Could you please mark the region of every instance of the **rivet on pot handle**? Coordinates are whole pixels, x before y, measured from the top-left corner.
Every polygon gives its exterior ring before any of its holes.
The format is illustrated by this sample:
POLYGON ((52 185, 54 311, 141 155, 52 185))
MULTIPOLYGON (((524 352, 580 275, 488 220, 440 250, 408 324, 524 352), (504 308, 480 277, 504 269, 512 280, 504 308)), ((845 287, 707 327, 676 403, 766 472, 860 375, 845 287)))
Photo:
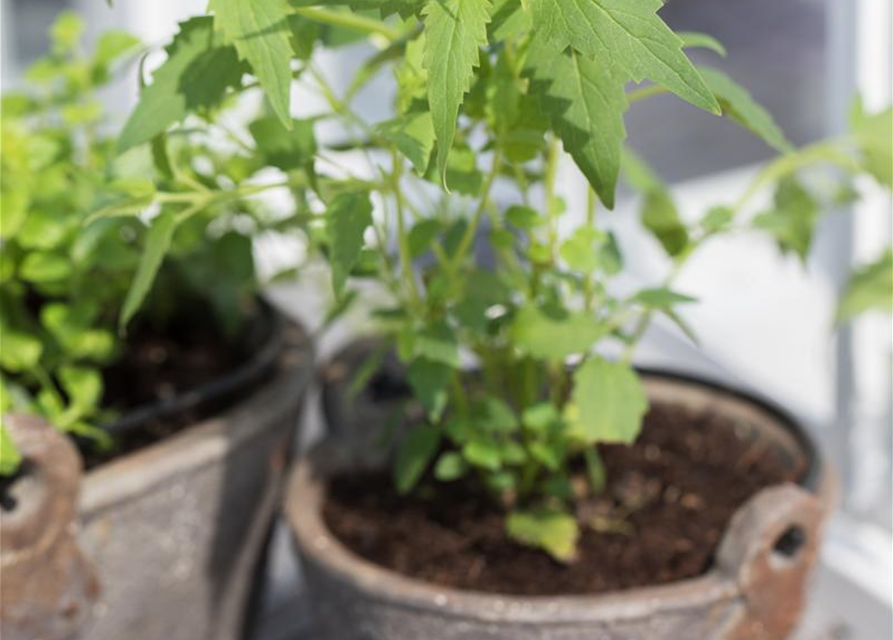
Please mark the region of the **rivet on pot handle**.
POLYGON ((78 492, 82 474, 81 458, 69 439, 38 418, 26 415, 4 415, 4 423, 23 458, 21 477, 12 486, 10 499, 14 504, 7 505, 0 520, 0 562, 3 578, 0 582, 0 630, 3 640, 66 640, 74 638, 88 617, 100 590, 95 575, 77 545, 75 536, 78 492))
POLYGON ((745 606, 727 633, 721 636, 725 640, 781 640, 789 636, 798 622, 806 601, 809 572, 818 554, 823 514, 822 506, 817 496, 794 484, 787 484, 760 491, 735 514, 717 555, 718 568, 736 580, 744 596, 745 606))

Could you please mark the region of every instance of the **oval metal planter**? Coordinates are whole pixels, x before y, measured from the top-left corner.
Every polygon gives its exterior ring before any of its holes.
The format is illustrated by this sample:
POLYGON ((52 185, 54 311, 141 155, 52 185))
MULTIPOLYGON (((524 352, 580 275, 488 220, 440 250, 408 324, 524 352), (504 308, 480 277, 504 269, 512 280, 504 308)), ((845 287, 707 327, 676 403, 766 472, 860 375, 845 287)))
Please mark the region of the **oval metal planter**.
POLYGON ((326 491, 326 476, 363 465, 347 447, 322 447, 296 465, 289 484, 286 507, 289 526, 302 562, 321 637, 330 640, 783 640, 799 621, 806 599, 808 576, 816 561, 824 520, 833 500, 833 481, 810 440, 793 421, 763 402, 728 389, 671 375, 650 373, 644 376, 650 398, 720 411, 732 417, 739 437, 752 439, 778 451, 791 466, 804 471, 803 482, 770 488, 754 496, 734 517, 719 548, 715 566, 704 576, 674 584, 587 597, 518 597, 459 591, 410 579, 366 561, 348 550, 328 530, 321 515, 326 491))
POLYGON ((102 593, 80 637, 92 640, 234 640, 240 638, 258 564, 263 555, 279 503, 304 396, 313 373, 313 353, 306 332, 277 315, 276 334, 265 339, 263 349, 273 349, 268 375, 261 381, 255 378, 254 390, 226 410, 157 443, 97 467, 84 476, 79 504, 79 544, 95 569, 102 593))

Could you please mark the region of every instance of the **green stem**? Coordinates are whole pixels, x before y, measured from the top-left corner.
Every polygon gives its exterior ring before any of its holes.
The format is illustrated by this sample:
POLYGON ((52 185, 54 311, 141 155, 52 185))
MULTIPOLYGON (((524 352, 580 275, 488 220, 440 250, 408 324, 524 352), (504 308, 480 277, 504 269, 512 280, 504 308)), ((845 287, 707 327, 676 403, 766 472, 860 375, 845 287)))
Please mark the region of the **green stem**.
POLYGON ((404 206, 401 188, 401 181, 403 164, 397 151, 393 149, 392 154, 393 171, 391 177, 391 186, 395 201, 398 242, 398 248, 400 256, 403 278, 407 286, 412 304, 415 309, 421 309, 421 301, 417 283, 413 269, 408 234, 406 227, 404 206))
POLYGON ((296 14, 318 23, 344 28, 371 35, 380 35, 391 41, 401 38, 402 32, 380 21, 350 12, 338 12, 312 7, 296 7, 291 10, 296 14))
POLYGON ((502 158, 501 151, 497 148, 494 153, 492 166, 484 184, 480 200, 471 222, 466 228, 455 254, 450 262, 450 272, 455 275, 464 260, 473 242, 481 220, 488 204, 491 190, 500 171, 502 158))
POLYGON ((557 223, 557 207, 555 201, 555 189, 558 165, 560 158, 559 148, 557 140, 553 137, 549 143, 545 172, 544 183, 547 210, 549 219, 549 232, 548 245, 553 261, 558 238, 557 223))

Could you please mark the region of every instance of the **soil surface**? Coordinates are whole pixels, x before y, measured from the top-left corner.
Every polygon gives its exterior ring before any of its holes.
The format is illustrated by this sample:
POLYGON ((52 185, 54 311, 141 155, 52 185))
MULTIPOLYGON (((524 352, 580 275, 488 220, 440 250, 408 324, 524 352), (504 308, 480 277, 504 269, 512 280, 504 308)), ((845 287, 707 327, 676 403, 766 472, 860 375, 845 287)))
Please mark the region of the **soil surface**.
POLYGON ((673 582, 702 575, 710 569, 718 546, 734 512, 762 488, 797 479, 800 473, 786 466, 778 453, 739 439, 729 418, 713 413, 695 413, 679 405, 654 405, 645 420, 642 436, 634 446, 604 446, 601 450, 609 479, 605 495, 584 505, 578 516, 596 525, 584 528, 579 545, 579 560, 569 565, 558 564, 544 553, 515 544, 504 534, 504 513, 463 484, 438 485, 429 499, 397 497, 387 474, 335 478, 323 515, 333 533, 354 552, 368 560, 408 576, 449 587, 512 595, 554 595, 591 594, 673 582))
MULTIPOLYGON (((172 399, 216 381, 235 369, 246 360, 248 354, 218 332, 211 329, 213 323, 193 320, 187 323, 176 323, 162 329, 142 325, 128 335, 127 348, 117 362, 103 371, 105 389, 102 406, 114 411, 118 416, 126 416, 129 411, 172 399)), ((91 442, 81 439, 77 441, 84 454, 86 467, 92 468, 110 459, 133 451, 171 435, 189 426, 239 399, 229 396, 223 402, 205 403, 194 409, 188 409, 158 420, 150 420, 137 428, 115 435, 112 450, 99 451, 91 442)))

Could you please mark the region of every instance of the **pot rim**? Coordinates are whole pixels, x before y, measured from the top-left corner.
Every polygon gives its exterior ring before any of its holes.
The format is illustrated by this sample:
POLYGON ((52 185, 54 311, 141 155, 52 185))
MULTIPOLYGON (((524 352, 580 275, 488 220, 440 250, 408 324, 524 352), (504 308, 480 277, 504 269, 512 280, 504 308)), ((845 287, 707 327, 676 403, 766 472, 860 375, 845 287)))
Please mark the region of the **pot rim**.
POLYGON ((276 318, 277 339, 266 341, 276 347, 275 356, 270 365, 273 374, 251 393, 219 413, 187 426, 170 436, 99 465, 85 474, 80 497, 79 513, 96 512, 122 502, 189 469, 206 466, 240 448, 264 433, 266 427, 293 407, 296 398, 313 378, 314 349, 310 335, 301 325, 270 305, 271 314, 276 318), (237 431, 232 428, 234 424, 242 425, 237 431))
MULTIPOLYGON (((338 453, 320 447, 296 462, 287 488, 285 513, 295 547, 307 561, 323 567, 350 588, 362 590, 365 597, 402 608, 450 614, 456 617, 503 621, 510 612, 512 624, 537 624, 547 619, 554 623, 627 619, 639 619, 660 612, 689 609, 694 600, 707 607, 741 597, 741 587, 736 576, 715 565, 706 574, 677 582, 593 595, 533 596, 504 595, 442 586, 406 576, 376 564, 357 555, 333 535, 322 518, 322 505, 325 498, 325 480, 316 472, 321 457, 338 453)), ((751 392, 695 376, 657 369, 642 369, 642 374, 649 378, 698 386, 753 406, 781 425, 802 451, 806 464, 799 486, 825 500, 830 499, 831 483, 822 454, 804 428, 785 411, 772 402, 751 392)))

